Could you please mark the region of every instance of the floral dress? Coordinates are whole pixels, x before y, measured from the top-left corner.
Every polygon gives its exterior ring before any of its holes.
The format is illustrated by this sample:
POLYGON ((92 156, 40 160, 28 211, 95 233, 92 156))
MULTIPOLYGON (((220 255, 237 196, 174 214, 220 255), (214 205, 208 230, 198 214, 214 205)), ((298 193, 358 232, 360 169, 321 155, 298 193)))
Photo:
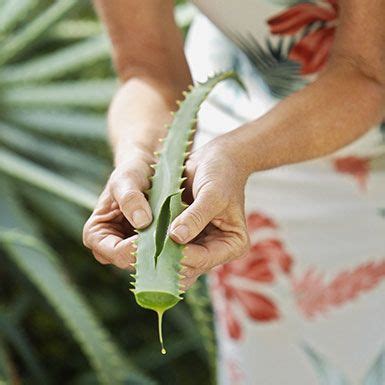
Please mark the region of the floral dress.
MULTIPOLYGON (((211 273, 210 284, 216 317, 219 348, 218 381, 220 385, 385 385, 385 147, 383 127, 378 125, 352 144, 324 158, 256 173, 251 176, 246 188, 246 213, 252 246, 246 257, 218 268, 211 273)), ((311 82, 326 63, 338 23, 339 12, 337 0, 239 0, 196 0, 200 12, 195 19, 186 41, 186 52, 194 79, 200 82, 213 73, 234 67, 248 88, 248 96, 231 81, 219 85, 200 112, 200 124, 195 145, 198 146, 267 112, 281 99, 311 82)))

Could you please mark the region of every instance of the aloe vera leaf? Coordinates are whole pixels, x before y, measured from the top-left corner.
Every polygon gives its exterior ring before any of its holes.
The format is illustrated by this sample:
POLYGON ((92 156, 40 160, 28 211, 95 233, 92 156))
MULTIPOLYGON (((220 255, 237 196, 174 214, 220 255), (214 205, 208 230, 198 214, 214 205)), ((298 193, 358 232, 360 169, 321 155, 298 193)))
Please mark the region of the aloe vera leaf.
POLYGON ((216 376, 217 370, 216 365, 217 351, 216 346, 217 346, 214 328, 213 311, 211 307, 211 303, 206 280, 206 277, 200 277, 191 289, 187 292, 186 301, 190 308, 193 317, 197 326, 198 333, 201 337, 201 343, 203 344, 207 358, 209 366, 212 384, 216 384, 216 376))
POLYGON ((85 174, 89 174, 96 178, 105 176, 111 171, 108 163, 96 157, 77 150, 65 145, 54 142, 52 140, 40 138, 33 135, 8 124, 0 122, 0 143, 1 143, 26 155, 49 163, 57 167, 69 170, 79 170, 85 174))
POLYGON ((11 385, 13 380, 13 369, 10 358, 9 353, 2 339, 0 337, 0 385, 11 385))
POLYGON ((117 83, 116 79, 105 79, 101 80, 65 81, 40 85, 24 85, 7 88, 2 89, 1 98, 2 107, 34 107, 38 106, 51 107, 55 106, 66 107, 74 107, 107 108, 117 88, 117 83))
POLYGON ((40 133, 46 135, 53 136, 59 139, 64 138, 68 138, 72 140, 79 139, 84 139, 105 142, 107 141, 106 130, 106 124, 105 114, 89 112, 57 109, 41 109, 35 108, 31 110, 26 110, 23 108, 10 108, 2 112, 2 118, 5 120, 31 131, 40 133))
POLYGON ((159 330, 161 342, 161 319, 164 311, 176 305, 180 300, 183 292, 180 287, 180 262, 183 256, 183 247, 173 241, 167 234, 169 225, 183 210, 186 206, 181 199, 184 163, 188 153, 186 152, 191 143, 190 140, 195 127, 196 119, 200 106, 217 83, 225 79, 232 78, 239 81, 234 72, 228 71, 208 79, 205 83, 200 83, 191 89, 189 93, 185 93, 185 99, 180 105, 169 128, 168 134, 163 143, 163 149, 155 166, 155 173, 152 179, 152 186, 148 193, 149 203, 152 210, 154 219, 151 225, 143 231, 139 231, 136 254, 134 292, 138 304, 142 307, 156 311, 159 317, 159 330))
POLYGON ((28 12, 34 9, 38 3, 38 0, 7 0, 0 10, 0 34, 3 34, 11 30, 22 20, 27 16, 28 12))
POLYGON ((64 20, 59 23, 54 27, 52 28, 48 37, 57 40, 76 40, 86 38, 100 34, 102 31, 102 27, 100 22, 92 20, 77 19, 73 20, 64 20))
POLYGON ((5 84, 20 82, 33 82, 58 78, 74 71, 83 69, 88 65, 92 64, 101 60, 109 58, 110 54, 108 41, 105 35, 94 37, 69 46, 48 54, 39 56, 39 58, 26 61, 21 64, 14 64, 3 68, 0 74, 0 83, 5 84))
POLYGON ((155 385, 154 381, 141 372, 124 354, 120 348, 113 340, 110 334, 101 324, 95 314, 77 288, 70 280, 59 257, 41 238, 33 218, 24 211, 15 197, 15 192, 5 178, 0 185, 0 244, 6 255, 28 278, 36 287, 56 312, 71 333, 90 362, 96 373, 100 384, 107 385, 122 385, 126 384, 149 385, 155 385))
POLYGON ((13 177, 45 190, 76 204, 92 211, 97 201, 97 196, 79 185, 36 164, 5 149, 1 148, 0 151, 0 171, 13 177))
POLYGON ((14 350, 25 364, 34 379, 37 383, 44 384, 52 383, 48 379, 47 375, 41 364, 35 351, 28 338, 18 325, 14 323, 12 318, 4 315, 0 314, 0 332, 4 337, 8 344, 12 346, 14 350))
POLYGON ((0 65, 4 64, 12 59, 21 52, 22 52, 24 48, 36 41, 36 40, 59 20, 68 14, 73 9, 84 3, 84 1, 74 0, 58 0, 45 11, 26 25, 23 29, 10 37, 3 45, 0 54, 0 65))

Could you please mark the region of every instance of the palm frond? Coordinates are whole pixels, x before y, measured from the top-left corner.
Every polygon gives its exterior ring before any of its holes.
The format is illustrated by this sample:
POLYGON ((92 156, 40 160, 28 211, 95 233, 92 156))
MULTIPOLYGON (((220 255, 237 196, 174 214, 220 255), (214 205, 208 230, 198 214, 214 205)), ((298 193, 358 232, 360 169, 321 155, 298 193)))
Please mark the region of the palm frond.
POLYGON ((306 344, 303 344, 303 349, 305 353, 309 359, 313 367, 317 372, 320 385, 349 385, 349 383, 342 372, 327 361, 327 359, 316 352, 313 348, 306 344))
POLYGON ((247 57, 259 76, 262 78, 272 95, 279 98, 285 97, 303 86, 304 82, 300 75, 298 64, 288 59, 283 49, 282 41, 278 41, 277 45, 273 45, 272 41, 267 38, 266 49, 256 40, 254 36, 250 35, 246 37, 232 33, 229 33, 230 38, 237 44, 247 57))

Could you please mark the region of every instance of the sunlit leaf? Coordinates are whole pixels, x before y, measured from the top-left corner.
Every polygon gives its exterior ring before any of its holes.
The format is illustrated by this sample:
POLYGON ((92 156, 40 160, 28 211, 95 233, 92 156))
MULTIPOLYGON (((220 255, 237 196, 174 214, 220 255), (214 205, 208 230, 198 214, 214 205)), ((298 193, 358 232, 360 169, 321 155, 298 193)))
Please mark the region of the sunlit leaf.
POLYGON ((34 42, 45 32, 73 9, 81 4, 84 0, 58 0, 37 17, 27 24, 24 28, 13 35, 10 35, 10 38, 4 42, 0 51, 0 66, 9 61, 21 52, 26 47, 34 42))
POLYGON ((45 81, 63 76, 77 70, 82 69, 89 65, 104 59, 109 58, 110 54, 108 39, 103 35, 88 39, 45 55, 41 55, 37 59, 33 59, 29 61, 25 61, 21 64, 13 65, 8 67, 4 67, 0 73, 0 82, 4 84, 19 82, 45 81))
POLYGON ((63 198, 90 210, 92 210, 96 204, 97 198, 94 194, 67 179, 48 170, 9 151, 4 149, 0 149, 0 171, 14 178, 18 179, 52 193, 63 198))

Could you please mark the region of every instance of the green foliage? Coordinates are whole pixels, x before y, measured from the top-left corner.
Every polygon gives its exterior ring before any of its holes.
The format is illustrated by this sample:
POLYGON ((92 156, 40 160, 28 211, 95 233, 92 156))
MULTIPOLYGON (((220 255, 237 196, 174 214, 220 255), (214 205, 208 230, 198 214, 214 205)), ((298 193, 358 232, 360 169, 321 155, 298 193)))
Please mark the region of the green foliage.
MULTIPOLYGON (((134 291, 137 302, 142 307, 158 312, 160 322, 164 311, 176 305, 179 301, 183 292, 180 286, 180 262, 183 257, 183 248, 172 240, 167 234, 168 227, 171 223, 183 210, 186 206, 182 201, 182 190, 181 185, 184 180, 182 176, 184 169, 184 163, 188 154, 187 150, 191 144, 191 137, 194 131, 197 116, 200 106, 217 83, 228 78, 238 79, 233 72, 226 72, 208 79, 205 83, 201 83, 191 88, 189 93, 185 92, 185 100, 180 105, 169 128, 166 138, 162 140, 163 148, 159 156, 158 162, 154 165, 155 173, 151 178, 152 186, 148 193, 148 198, 153 214, 153 221, 149 227, 139 232, 136 255, 134 291)), ((162 344, 161 329, 160 325, 160 338, 162 344)))
MULTIPOLYGON (((186 307, 182 303, 166 320, 170 352, 166 358, 160 356, 153 339, 152 321, 138 309, 128 293, 125 273, 99 266, 81 244, 82 226, 112 168, 112 164, 106 140, 105 125, 106 109, 117 85, 110 61, 109 44, 87 1, 71 0, 0 0, 0 169, 0 384, 13 385, 19 383, 31 385, 52 384, 117 384, 140 385, 157 383, 193 385, 197 383, 207 383, 208 373, 207 359, 202 356, 203 345, 186 307), (197 369, 196 377, 190 378, 191 364, 197 369)), ((183 23, 189 22, 184 10, 183 23)))

